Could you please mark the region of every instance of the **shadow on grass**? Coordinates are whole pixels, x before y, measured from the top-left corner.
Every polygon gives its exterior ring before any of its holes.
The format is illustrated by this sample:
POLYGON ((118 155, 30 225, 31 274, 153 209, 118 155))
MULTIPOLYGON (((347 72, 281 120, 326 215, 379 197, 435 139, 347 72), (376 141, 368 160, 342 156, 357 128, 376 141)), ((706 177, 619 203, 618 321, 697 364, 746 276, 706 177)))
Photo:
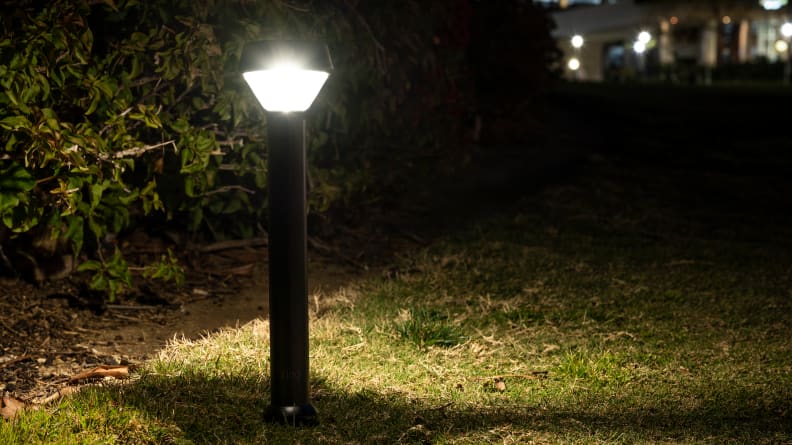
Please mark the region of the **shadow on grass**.
MULTIPOLYGON (((663 440, 768 443, 788 440, 792 432, 789 402, 777 402, 762 405, 765 395, 748 387, 734 387, 718 396, 716 401, 681 406, 658 400, 655 406, 639 406, 625 402, 611 402, 609 397, 584 398, 570 405, 512 406, 494 399, 488 406, 471 407, 440 400, 412 401, 398 394, 383 395, 366 389, 339 389, 326 381, 316 383, 312 389, 314 404, 320 412, 320 426, 312 428, 297 428, 264 424, 261 419, 268 400, 267 380, 231 376, 211 377, 195 374, 188 376, 148 376, 109 395, 117 404, 140 411, 169 432, 162 441, 178 443, 181 436, 196 443, 430 443, 440 440, 454 441, 463 437, 474 442, 489 441, 508 434, 524 438, 536 436, 583 442, 607 440, 650 441, 663 440)), ((691 394, 692 401, 698 394, 691 394)))

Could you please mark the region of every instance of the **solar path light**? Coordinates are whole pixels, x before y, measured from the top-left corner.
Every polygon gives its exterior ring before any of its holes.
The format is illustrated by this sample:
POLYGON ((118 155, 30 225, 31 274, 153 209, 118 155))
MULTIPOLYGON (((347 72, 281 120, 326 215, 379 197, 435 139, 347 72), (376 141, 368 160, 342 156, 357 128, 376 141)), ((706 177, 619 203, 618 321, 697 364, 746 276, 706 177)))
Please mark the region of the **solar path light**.
POLYGON ((269 293, 271 402, 265 414, 265 420, 279 423, 310 425, 317 423, 317 413, 309 400, 309 353, 306 249, 306 213, 305 128, 304 111, 310 107, 332 70, 332 63, 326 45, 301 41, 259 41, 247 44, 243 49, 240 66, 244 79, 266 112, 268 135, 269 258, 269 293))

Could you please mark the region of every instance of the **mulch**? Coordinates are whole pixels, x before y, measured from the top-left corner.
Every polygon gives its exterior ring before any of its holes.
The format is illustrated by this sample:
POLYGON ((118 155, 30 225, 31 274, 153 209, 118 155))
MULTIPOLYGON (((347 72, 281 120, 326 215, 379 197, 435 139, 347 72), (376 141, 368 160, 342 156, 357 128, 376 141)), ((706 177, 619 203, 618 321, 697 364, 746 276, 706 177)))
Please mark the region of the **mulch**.
MULTIPOLYGON (((0 393, 9 393, 24 401, 33 401, 50 395, 68 382, 71 376, 100 365, 133 365, 146 358, 124 353, 123 344, 138 341, 112 334, 120 324, 127 324, 133 321, 122 311, 109 309, 100 303, 81 298, 81 288, 68 281, 42 286, 37 286, 18 279, 0 279, 3 298, 0 298, 0 393)), ((172 318, 174 309, 163 305, 147 311, 147 318, 155 322, 172 318)))

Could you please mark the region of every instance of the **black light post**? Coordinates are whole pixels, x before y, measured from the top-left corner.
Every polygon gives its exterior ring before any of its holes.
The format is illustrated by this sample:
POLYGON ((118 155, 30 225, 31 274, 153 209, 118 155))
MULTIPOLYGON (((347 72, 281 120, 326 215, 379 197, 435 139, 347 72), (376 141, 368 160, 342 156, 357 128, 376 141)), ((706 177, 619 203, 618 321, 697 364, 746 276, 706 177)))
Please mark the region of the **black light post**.
POLYGON ((265 414, 265 420, 282 423, 310 425, 317 423, 317 412, 310 403, 309 388, 309 351, 306 249, 306 213, 305 130, 304 111, 309 107, 327 79, 332 65, 326 46, 314 43, 293 41, 262 41, 247 44, 242 52, 241 67, 244 78, 267 113, 268 138, 269 248, 269 290, 271 402, 265 414))

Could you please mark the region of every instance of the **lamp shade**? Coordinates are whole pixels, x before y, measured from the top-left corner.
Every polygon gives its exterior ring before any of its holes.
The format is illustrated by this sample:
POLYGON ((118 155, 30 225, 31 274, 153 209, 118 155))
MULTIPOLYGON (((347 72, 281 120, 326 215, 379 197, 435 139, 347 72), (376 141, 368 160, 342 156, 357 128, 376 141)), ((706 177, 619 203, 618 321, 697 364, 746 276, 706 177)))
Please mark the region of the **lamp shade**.
POLYGON ((332 62, 327 47, 320 43, 301 41, 252 41, 243 48, 240 66, 243 77, 262 106, 266 111, 289 112, 305 111, 310 107, 332 70, 332 62))

